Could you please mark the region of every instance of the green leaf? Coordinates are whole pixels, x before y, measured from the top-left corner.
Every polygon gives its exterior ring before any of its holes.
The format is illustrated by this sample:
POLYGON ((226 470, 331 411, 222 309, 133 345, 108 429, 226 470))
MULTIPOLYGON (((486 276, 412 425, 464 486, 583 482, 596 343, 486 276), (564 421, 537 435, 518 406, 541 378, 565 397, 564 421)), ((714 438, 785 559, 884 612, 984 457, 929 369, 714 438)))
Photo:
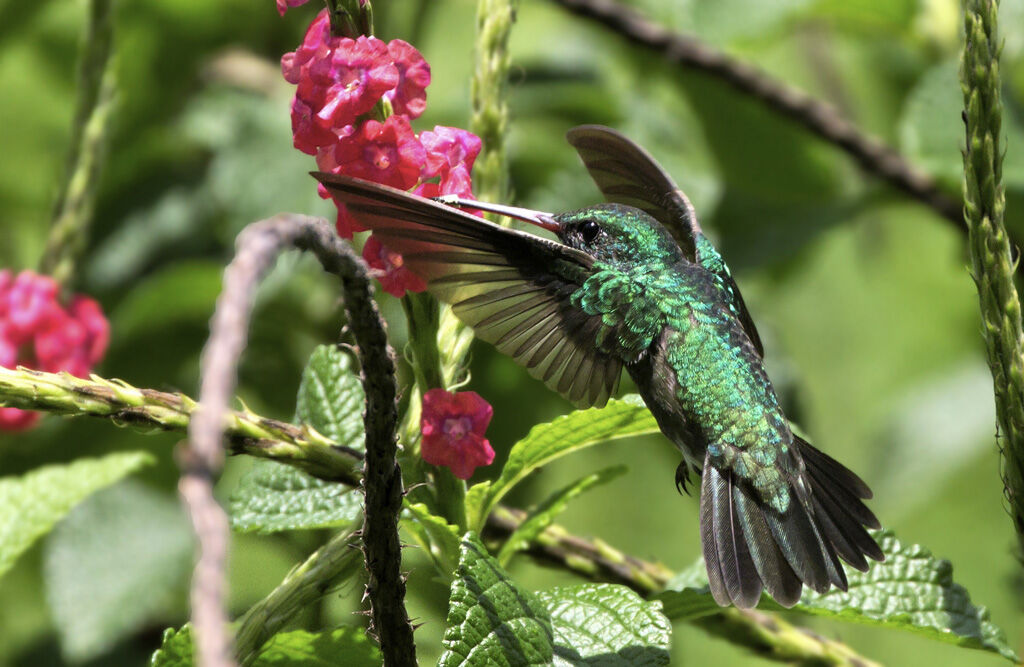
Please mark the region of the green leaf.
POLYGON ((186 625, 179 629, 171 628, 164 629, 161 645, 153 654, 150 660, 150 667, 190 667, 194 664, 193 655, 193 644, 190 625, 186 625))
MULTIPOLYGON (((347 524, 357 517, 362 505, 362 498, 350 488, 336 483, 324 481, 286 465, 269 461, 257 461, 250 472, 243 477, 230 499, 232 528, 239 531, 275 532, 289 530, 333 527, 347 524)), ((337 443, 362 450, 364 446, 364 429, 362 417, 364 394, 352 357, 332 345, 322 345, 314 350, 304 371, 297 396, 296 420, 311 426, 337 443)))
POLYGON ((549 591, 538 593, 538 597, 550 613, 555 642, 554 666, 599 665, 611 667, 647 666, 668 665, 670 661, 671 624, 661 611, 661 603, 657 601, 646 601, 625 586, 609 584, 584 584, 576 586, 555 588, 549 591))
POLYGON ((272 461, 260 460, 254 462, 252 470, 243 476, 229 500, 231 526, 235 531, 269 533, 284 531, 346 526, 360 514, 363 499, 357 491, 345 485, 321 480, 285 464, 272 461))
POLYGON ((567 454, 604 441, 630 436, 659 432, 656 422, 638 395, 629 395, 619 399, 611 399, 604 408, 596 409, 578 410, 547 423, 534 426, 527 436, 514 445, 499 478, 491 482, 482 482, 469 489, 466 500, 469 525, 479 528, 496 503, 518 483, 538 467, 567 454))
MULTIPOLYGON (((256 659, 251 663, 253 667, 304 667, 344 665, 348 667, 379 667, 381 659, 378 649, 361 628, 346 626, 327 631, 319 632, 295 631, 278 634, 267 642, 256 659)), ((192 667, 194 660, 190 627, 186 625, 182 629, 165 629, 161 647, 151 656, 150 667, 192 667)))
MULTIPOLYGON (((839 618, 844 620, 905 630, 947 643, 995 652, 1015 662, 1020 660, 1007 642, 1005 632, 990 621, 988 609, 973 604, 966 589, 953 581, 951 563, 937 559, 921 545, 904 545, 889 531, 881 531, 874 534, 887 558, 883 563, 874 563, 866 574, 846 567, 849 588, 846 592, 836 589, 820 595, 806 588, 796 610, 815 615, 839 618)), ((658 598, 665 602, 666 614, 671 618, 691 618, 708 613, 716 608, 709 591, 702 561, 676 577, 658 598)), ((762 601, 761 608, 782 610, 766 596, 762 601)))
POLYGON ((528 547, 533 540, 544 531, 567 506, 576 497, 595 486, 606 483, 628 471, 625 466, 613 466, 584 477, 556 492, 551 495, 529 513, 526 518, 505 542, 497 556, 499 562, 505 567, 515 553, 528 547))
POLYGON ((452 585, 447 625, 443 640, 444 651, 438 663, 439 667, 453 667, 465 665, 491 665, 502 667, 551 664, 553 657, 553 636, 550 615, 536 595, 517 586, 471 531, 463 539, 457 573, 452 585))
POLYGON ((94 492, 115 482, 153 460, 146 452, 117 452, 98 459, 81 459, 70 464, 44 466, 19 477, 0 478, 0 577, 8 571, 17 557, 31 546, 35 540, 46 533, 77 504, 94 492))
POLYGON ((362 450, 365 445, 363 414, 365 396, 355 364, 351 356, 333 345, 321 345, 314 350, 304 371, 298 392, 296 415, 299 422, 308 424, 337 443, 362 450))
POLYGON ((430 555, 439 571, 449 577, 456 569, 460 551, 460 541, 457 528, 449 523, 442 517, 431 513, 428 507, 421 503, 410 503, 406 500, 405 505, 411 519, 406 521, 404 525, 413 535, 421 547, 430 555))
POLYGON ((139 483, 128 481, 99 492, 75 508, 50 536, 43 554, 46 594, 64 656, 70 661, 79 662, 101 655, 117 642, 162 616, 182 614, 187 607, 187 588, 193 557, 194 546, 191 526, 175 497, 153 490, 139 483))

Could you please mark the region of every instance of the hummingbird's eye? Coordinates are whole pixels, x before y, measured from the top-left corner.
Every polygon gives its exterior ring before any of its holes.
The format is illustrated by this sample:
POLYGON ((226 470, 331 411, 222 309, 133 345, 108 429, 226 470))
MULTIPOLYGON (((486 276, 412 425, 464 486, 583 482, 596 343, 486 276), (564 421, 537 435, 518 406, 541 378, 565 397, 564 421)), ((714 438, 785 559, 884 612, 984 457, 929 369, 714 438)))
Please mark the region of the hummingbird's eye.
POLYGON ((600 227, 594 220, 585 220, 580 224, 578 229, 581 237, 585 244, 590 244, 595 239, 600 231, 600 227))

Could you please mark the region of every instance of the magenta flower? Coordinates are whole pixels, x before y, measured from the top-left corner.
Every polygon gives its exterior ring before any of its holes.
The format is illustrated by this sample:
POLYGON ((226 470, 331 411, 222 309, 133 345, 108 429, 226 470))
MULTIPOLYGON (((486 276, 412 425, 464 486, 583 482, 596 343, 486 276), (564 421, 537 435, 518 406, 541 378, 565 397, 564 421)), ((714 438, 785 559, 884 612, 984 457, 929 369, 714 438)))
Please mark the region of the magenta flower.
POLYGON ((423 179, 439 177, 439 194, 444 195, 453 194, 472 199, 471 184, 471 170, 482 146, 481 139, 474 134, 463 129, 441 126, 436 126, 433 131, 425 131, 420 134, 420 140, 427 154, 427 158, 423 168, 423 179))
POLYGON ((305 4, 309 0, 276 0, 277 9, 280 15, 283 16, 287 9, 305 4))
POLYGON ((388 43, 388 51, 398 70, 399 76, 397 85, 386 94, 396 114, 404 115, 411 119, 419 117, 426 108, 426 89, 431 80, 430 66, 416 48, 401 39, 394 39, 388 43))
MULTIPOLYGON (((109 341, 109 325, 98 304, 89 297, 75 296, 66 309, 58 299, 58 286, 51 278, 24 271, 14 277, 9 270, 0 271, 0 366, 11 368, 19 365, 49 372, 65 371, 84 378, 102 357, 109 341)), ((11 408, 0 408, 0 430, 21 430, 32 426, 38 419, 38 413, 11 408)))
POLYGON ((339 137, 338 144, 320 150, 317 155, 317 163, 321 170, 339 173, 373 182, 380 183, 407 191, 418 182, 422 164, 425 159, 425 151, 404 116, 392 115, 383 123, 373 120, 367 120, 349 136, 339 137))
POLYGON ((281 62, 283 78, 298 86, 292 108, 292 121, 296 148, 315 155, 315 148, 333 145, 335 133, 356 122, 358 116, 371 110, 380 98, 399 83, 399 69, 392 61, 386 43, 374 37, 360 36, 356 40, 331 36, 328 14, 323 10, 309 27, 301 46, 296 51, 283 55, 281 62))
POLYGON ((493 407, 473 391, 452 393, 440 388, 428 390, 423 396, 421 422, 422 444, 421 451, 423 459, 430 464, 448 466, 455 476, 465 480, 470 478, 476 468, 493 462, 495 454, 488 441, 483 436, 493 415, 493 407))
POLYGON ((416 292, 423 292, 426 288, 425 281, 405 266, 402 256, 383 245, 376 237, 371 235, 366 241, 363 248, 363 257, 384 290, 393 296, 400 297, 404 296, 407 291, 416 292))

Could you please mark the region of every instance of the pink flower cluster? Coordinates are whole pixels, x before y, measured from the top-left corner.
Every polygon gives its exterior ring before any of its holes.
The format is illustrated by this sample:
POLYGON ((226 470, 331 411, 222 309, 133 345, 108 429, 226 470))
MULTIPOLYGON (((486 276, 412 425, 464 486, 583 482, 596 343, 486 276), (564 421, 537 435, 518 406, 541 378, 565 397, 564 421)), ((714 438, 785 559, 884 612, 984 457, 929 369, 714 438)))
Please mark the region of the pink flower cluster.
MULTIPOLYGON (((374 37, 360 36, 356 39, 332 36, 326 9, 312 22, 299 49, 284 55, 281 62, 284 78, 297 86, 291 112, 295 148, 314 156, 321 171, 339 173, 405 190, 416 188, 415 193, 426 197, 450 194, 472 198, 470 172, 481 147, 480 139, 466 130, 439 126, 416 135, 409 122, 422 114, 426 106, 426 89, 430 82, 430 66, 414 47, 398 38, 386 43, 374 37), (382 121, 367 117, 381 99, 386 98, 395 113, 382 121)), ((385 291, 400 297, 407 291, 423 291, 427 284, 402 264, 401 257, 377 242, 364 246, 364 258, 381 280, 385 291)), ((364 229, 338 202, 337 231, 345 239, 364 229)), ((279 11, 301 4, 302 0, 278 0, 279 11)), ((328 197, 327 191, 321 187, 321 196, 328 197)))
POLYGON ((440 388, 428 390, 423 396, 421 423, 422 442, 421 453, 425 462, 449 467, 455 476, 465 480, 470 478, 477 467, 493 463, 495 453, 487 439, 483 436, 493 415, 493 408, 478 394, 472 391, 452 393, 440 388))
MULTIPOLYGON (((0 366, 14 368, 19 365, 48 372, 66 371, 80 377, 86 377, 105 352, 109 338, 109 325, 96 301, 82 295, 74 296, 65 308, 58 300, 59 287, 51 278, 26 271, 14 276, 10 270, 0 270, 0 366)), ((40 416, 36 412, 0 407, 0 430, 19 430, 32 426, 40 416)))

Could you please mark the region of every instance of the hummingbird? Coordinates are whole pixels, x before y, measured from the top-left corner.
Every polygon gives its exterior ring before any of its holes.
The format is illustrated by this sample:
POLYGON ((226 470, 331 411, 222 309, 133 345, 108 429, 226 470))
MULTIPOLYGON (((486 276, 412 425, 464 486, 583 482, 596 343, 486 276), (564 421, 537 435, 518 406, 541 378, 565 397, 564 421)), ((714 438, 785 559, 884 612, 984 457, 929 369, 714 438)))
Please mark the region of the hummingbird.
POLYGON ((738 287, 723 258, 702 231, 692 204, 671 178, 645 150, 614 129, 587 124, 570 130, 566 135, 608 203, 557 214, 450 197, 432 201, 382 185, 322 172, 312 174, 389 248, 401 254, 406 265, 481 338, 525 367, 529 372, 579 407, 603 406, 615 392, 624 367, 663 432, 683 454, 674 476, 677 488, 687 492, 692 473, 700 478, 700 535, 711 595, 720 606, 756 607, 763 591, 787 608, 798 602, 804 585, 820 593, 849 586, 840 559, 862 572, 868 569, 867 557, 881 562, 885 556, 866 528, 879 528, 879 521, 863 502, 873 495, 863 479, 792 431, 765 369, 763 344, 738 287), (557 241, 490 223, 461 208, 489 211, 522 220, 554 233, 557 241))

